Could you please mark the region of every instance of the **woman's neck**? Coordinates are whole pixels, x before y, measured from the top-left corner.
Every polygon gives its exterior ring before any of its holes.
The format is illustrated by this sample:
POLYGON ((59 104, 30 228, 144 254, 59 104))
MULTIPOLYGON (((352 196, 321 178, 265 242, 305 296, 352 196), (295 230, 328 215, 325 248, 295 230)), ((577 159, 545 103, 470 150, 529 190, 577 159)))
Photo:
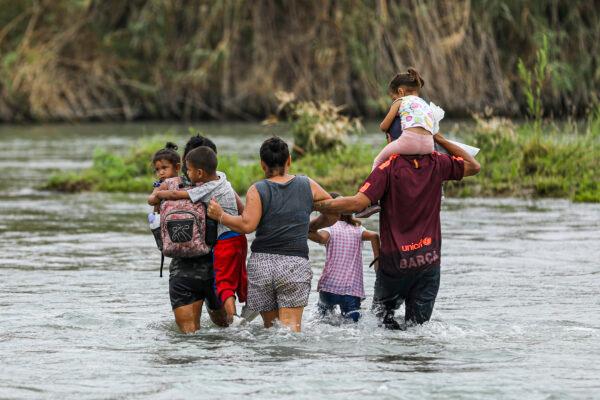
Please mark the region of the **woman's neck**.
POLYGON ((286 182, 290 180, 294 177, 294 175, 290 175, 286 170, 283 174, 272 175, 267 177, 268 180, 275 182, 286 182))

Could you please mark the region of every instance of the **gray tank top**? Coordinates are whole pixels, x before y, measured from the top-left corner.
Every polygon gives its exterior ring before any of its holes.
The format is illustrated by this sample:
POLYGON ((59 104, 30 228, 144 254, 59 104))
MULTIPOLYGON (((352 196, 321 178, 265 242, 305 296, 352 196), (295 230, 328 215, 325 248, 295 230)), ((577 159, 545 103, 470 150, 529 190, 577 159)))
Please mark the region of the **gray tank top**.
POLYGON ((308 259, 309 250, 307 242, 310 217, 313 206, 313 198, 309 179, 305 176, 297 176, 283 184, 277 183, 267 180, 258 181, 255 185, 260 197, 262 205, 262 216, 256 231, 256 235, 251 247, 252 252, 304 257, 308 259))

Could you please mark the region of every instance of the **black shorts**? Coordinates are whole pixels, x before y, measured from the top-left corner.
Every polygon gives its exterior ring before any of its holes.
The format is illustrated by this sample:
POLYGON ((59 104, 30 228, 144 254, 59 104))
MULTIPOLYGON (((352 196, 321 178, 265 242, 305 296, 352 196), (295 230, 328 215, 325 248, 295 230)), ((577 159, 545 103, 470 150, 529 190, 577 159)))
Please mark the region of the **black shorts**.
POLYGON ((205 301, 209 310, 217 310, 221 308, 222 304, 217 295, 214 279, 207 280, 188 277, 178 277, 177 276, 169 278, 169 291, 172 310, 182 306, 188 305, 201 300, 205 301))
POLYGON ((381 316, 386 313, 392 313, 405 301, 405 321, 415 322, 421 324, 429 320, 433 310, 440 283, 440 267, 436 266, 413 272, 408 272, 400 276, 390 276, 380 271, 377 273, 375 285, 373 304, 373 308, 376 313, 381 316))

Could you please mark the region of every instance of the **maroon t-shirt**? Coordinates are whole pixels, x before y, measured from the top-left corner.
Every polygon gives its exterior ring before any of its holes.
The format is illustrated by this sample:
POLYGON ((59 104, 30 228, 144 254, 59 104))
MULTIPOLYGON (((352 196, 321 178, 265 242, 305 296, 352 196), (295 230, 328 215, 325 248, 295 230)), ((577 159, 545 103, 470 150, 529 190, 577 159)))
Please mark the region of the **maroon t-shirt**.
POLYGON ((381 248, 379 264, 382 272, 388 275, 397 275, 407 272, 411 272, 427 267, 440 265, 441 234, 440 213, 442 182, 448 180, 461 180, 464 173, 464 162, 462 158, 435 152, 424 156, 407 156, 395 155, 377 167, 367 179, 359 191, 366 195, 374 204, 379 200, 382 208, 380 215, 380 226, 381 248))

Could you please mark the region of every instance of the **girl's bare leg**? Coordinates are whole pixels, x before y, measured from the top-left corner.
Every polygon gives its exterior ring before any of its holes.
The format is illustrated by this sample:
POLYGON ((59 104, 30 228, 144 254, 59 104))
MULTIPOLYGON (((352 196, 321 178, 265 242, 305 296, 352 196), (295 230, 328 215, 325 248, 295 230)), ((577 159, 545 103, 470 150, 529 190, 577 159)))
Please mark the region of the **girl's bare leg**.
POLYGON ((260 312, 264 325, 265 328, 269 328, 273 326, 273 322, 274 320, 279 318, 279 310, 272 310, 274 311, 260 312))
POLYGON ((203 301, 201 300, 188 305, 181 306, 173 310, 174 312, 175 320, 179 328, 182 333, 192 333, 200 329, 200 320, 201 312, 203 301))
POLYGON ((282 324, 290 329, 295 332, 301 332, 301 324, 303 311, 304 307, 296 307, 292 308, 279 308, 279 318, 282 324))

